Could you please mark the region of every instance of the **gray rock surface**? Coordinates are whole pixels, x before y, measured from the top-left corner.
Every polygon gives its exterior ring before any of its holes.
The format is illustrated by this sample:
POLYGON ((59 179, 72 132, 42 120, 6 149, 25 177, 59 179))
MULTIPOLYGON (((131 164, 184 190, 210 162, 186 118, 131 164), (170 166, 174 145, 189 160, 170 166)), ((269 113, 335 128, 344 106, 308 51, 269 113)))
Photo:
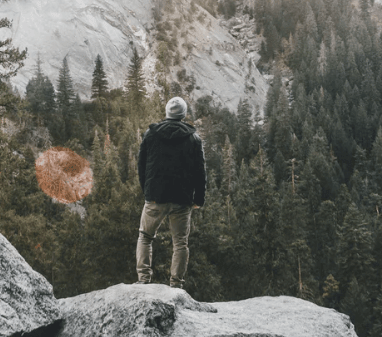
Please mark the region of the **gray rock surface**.
POLYGON ((59 300, 65 321, 63 329, 57 337, 76 336, 86 337, 95 336, 161 336, 171 334, 174 329, 174 324, 182 310, 205 313, 217 312, 215 308, 211 305, 195 301, 183 290, 170 288, 169 286, 157 284, 145 285, 133 285, 119 284, 103 290, 88 293, 69 298, 59 300))
POLYGON ((318 337, 357 337, 349 317, 334 310, 321 307, 303 300, 287 296, 254 298, 240 301, 208 303, 195 301, 185 290, 172 288, 161 284, 139 285, 118 284, 103 290, 95 291, 69 298, 56 300, 53 295, 52 287, 45 278, 31 268, 4 236, 0 235, 0 337, 80 337, 105 337, 120 336, 139 337, 143 336, 162 337, 168 336, 175 337, 318 337))
MULTIPOLYGON (((187 70, 187 74, 193 74, 196 79, 196 85, 201 88, 198 90, 194 90, 191 95, 194 100, 205 95, 211 95, 215 101, 220 102, 235 113, 240 99, 247 98, 253 109, 257 105, 262 112, 266 99, 266 94, 269 86, 255 65, 256 55, 251 55, 241 46, 240 41, 231 35, 229 29, 231 21, 227 23, 220 19, 216 19, 201 7, 197 5, 198 10, 197 17, 202 12, 205 16, 204 24, 196 19, 191 23, 185 22, 187 34, 185 41, 181 40, 179 44, 183 46, 183 42, 191 43, 193 47, 189 53, 185 48, 181 49, 182 62, 181 67, 187 70), (248 88, 252 86, 254 90, 248 88)), ((172 80, 176 80, 176 72, 180 67, 175 67, 171 70, 172 80)), ((233 18, 232 23, 248 25, 233 18)), ((189 3, 189 0, 182 0, 183 3, 189 3)), ((179 15, 175 12, 174 16, 179 15)), ((184 8, 188 8, 185 4, 184 8)))
POLYGON ((40 274, 32 269, 24 259, 2 234, 0 234, 0 337, 29 333, 37 329, 44 328, 59 321, 61 316, 59 305, 53 294, 53 289, 49 282, 40 274))
POLYGON ((356 337, 353 325, 347 316, 330 309, 324 308, 303 300, 285 296, 275 297, 262 297, 234 302, 208 303, 200 303, 192 299, 184 290, 171 288, 166 285, 157 284, 143 285, 133 285, 119 284, 103 290, 91 292, 74 297, 59 300, 64 317, 66 322, 57 337, 124 336, 135 337, 142 336, 203 337, 326 337, 356 337))

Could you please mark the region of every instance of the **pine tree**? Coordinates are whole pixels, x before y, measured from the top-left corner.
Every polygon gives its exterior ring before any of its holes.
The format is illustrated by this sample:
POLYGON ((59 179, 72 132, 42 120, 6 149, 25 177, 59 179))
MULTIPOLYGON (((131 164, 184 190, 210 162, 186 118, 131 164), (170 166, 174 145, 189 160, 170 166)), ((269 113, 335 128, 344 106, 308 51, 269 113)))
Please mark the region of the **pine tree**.
POLYGON ((350 117, 349 115, 350 125, 350 133, 354 139, 355 137, 355 127, 357 116, 357 114, 358 108, 361 102, 360 97, 360 93, 358 88, 356 84, 351 93, 351 98, 349 101, 349 105, 353 106, 352 107, 350 111, 350 117))
POLYGON ((59 112, 62 116, 64 121, 64 125, 63 129, 65 130, 65 141, 71 138, 73 133, 71 124, 71 120, 73 117, 72 104, 75 98, 75 92, 74 94, 73 84, 66 56, 63 60, 63 65, 59 72, 59 76, 57 88, 57 103, 59 112))
MULTIPOLYGON (((12 38, 8 38, 0 41, 2 49, 0 53, 0 65, 2 69, 0 73, 0 79, 1 89, 4 89, 5 81, 10 78, 16 76, 19 69, 24 66, 24 61, 27 56, 27 48, 21 52, 18 47, 12 46, 12 38)), ((12 28, 12 22, 7 18, 0 19, 0 28, 12 28)), ((3 0, 0 2, 5 2, 8 0, 3 0)))
MULTIPOLYGON (((35 166, 33 154, 26 150, 24 146, 16 148, 19 155, 14 154, 15 144, 14 139, 9 139, 4 133, 0 131, 0 183, 1 187, 0 192, 0 231, 16 248, 31 266, 35 270, 46 276, 48 280, 52 283, 51 273, 52 267, 51 257, 54 249, 53 244, 55 240, 52 228, 47 221, 48 216, 45 216, 46 204, 49 198, 42 192, 37 183, 35 166)), ((59 217, 59 211, 55 214, 59 217)))
POLYGON ((260 148, 255 158, 251 160, 249 173, 250 175, 249 181, 252 192, 250 196, 253 203, 250 209, 254 216, 254 221, 252 225, 249 225, 247 230, 250 234, 252 246, 254 263, 251 283, 256 295, 276 294, 279 290, 274 288, 273 282, 275 277, 277 277, 277 235, 279 208, 279 196, 277 192, 272 171, 264 151, 260 148))
POLYGON ((366 18, 369 14, 369 9, 370 3, 369 5, 370 0, 360 0, 360 4, 361 14, 363 18, 366 18))
MULTIPOLYGON (((377 75, 375 83, 377 91, 381 93, 382 91, 382 68, 381 66, 377 75)), ((381 98, 378 102, 380 105, 382 102, 381 98)))
MULTIPOLYGON (((308 36, 306 44, 304 51, 305 57, 304 57, 307 67, 306 71, 304 73, 306 73, 304 83, 306 83, 306 90, 309 94, 313 92, 313 90, 317 88, 321 82, 319 78, 319 63, 317 58, 318 50, 316 41, 312 37, 308 36)), ((301 65, 301 70, 303 73, 303 62, 301 65)))
MULTIPOLYGON (((112 188, 117 190, 120 188, 121 184, 120 176, 118 168, 119 160, 118 154, 116 153, 114 145, 111 142, 109 148, 108 146, 108 151, 104 151, 105 153, 105 160, 104 165, 100 174, 97 190, 97 194, 96 199, 98 203, 106 203, 106 205, 111 198, 112 188)), ((104 138, 106 139, 107 134, 104 138)))
POLYGON ((337 214, 335 204, 329 200, 324 200, 319 207, 319 211, 315 214, 314 221, 315 228, 311 238, 311 243, 313 259, 314 259, 320 282, 322 284, 327 276, 336 272, 337 255, 336 248, 338 244, 337 229, 337 214))
MULTIPOLYGON (((96 180, 96 191, 93 199, 89 201, 88 215, 85 221, 85 232, 88 238, 86 241, 84 249, 88 255, 86 266, 88 270, 87 281, 86 287, 107 287, 117 280, 119 282, 125 282, 127 277, 131 283, 132 279, 132 275, 126 275, 126 269, 132 270, 133 250, 130 246, 134 246, 133 237, 136 239, 138 232, 138 227, 133 228, 129 224, 135 223, 139 220, 136 215, 136 203, 142 201, 142 195, 137 193, 136 188, 134 191, 130 190, 135 197, 140 196, 136 202, 129 193, 129 186, 122 184, 120 178, 118 167, 119 159, 113 144, 111 142, 105 157, 104 163, 99 174, 98 182, 96 180)), ((100 147, 97 154, 100 154, 100 147)))
MULTIPOLYGON (((16 213, 14 209, 9 209, 0 215, 1 222, 0 229, 3 234, 8 238, 10 242, 18 251, 32 268, 36 271, 45 275, 50 283, 53 283, 51 276, 52 276, 51 269, 52 268, 51 259, 54 249, 52 244, 55 239, 52 228, 47 223, 47 219, 42 214, 36 213, 31 213, 25 216, 21 216, 16 213)), ((41 204, 36 206, 41 208, 41 204)))
POLYGON ((77 93, 76 97, 73 102, 72 107, 72 118, 70 122, 71 124, 72 134, 71 136, 78 139, 79 140, 81 144, 85 145, 86 141, 86 138, 85 138, 88 133, 88 127, 82 103, 78 93, 77 93))
POLYGON ((340 311, 350 316, 350 318, 354 325, 357 336, 368 336, 370 331, 372 327, 372 304, 370 303, 369 290, 367 286, 363 284, 353 275, 349 284, 344 297, 341 299, 340 306, 340 311))
MULTIPOLYGON (((92 124, 96 124, 102 126, 104 126, 105 121, 107 116, 110 112, 109 107, 110 109, 110 103, 106 98, 101 96, 94 99, 90 104, 91 109, 88 109, 89 113, 91 122, 92 120, 92 124)), ((126 107, 124 106, 123 113, 126 109, 126 107)))
POLYGON ((293 129, 294 134, 296 134, 297 138, 300 139, 302 138, 302 127, 304 122, 306 118, 306 114, 308 109, 307 105, 308 101, 304 84, 300 83, 298 86, 292 106, 292 112, 291 110, 292 116, 290 123, 293 129))
POLYGON ((124 119, 121 121, 122 127, 121 132, 121 136, 118 142, 118 153, 121 160, 121 165, 120 169, 121 179, 124 184, 130 177, 131 173, 129 168, 131 164, 130 162, 132 157, 132 151, 131 149, 134 143, 135 139, 134 137, 135 135, 132 124, 130 123, 129 119, 124 119))
POLYGON ((333 21, 331 16, 326 16, 325 18, 325 22, 324 29, 322 33, 322 40, 325 44, 327 48, 330 48, 331 47, 332 37, 334 34, 335 30, 335 26, 334 21, 333 21))
POLYGON ((237 216, 240 221, 244 220, 249 226, 253 222, 253 218, 254 214, 252 212, 252 188, 250 180, 248 165, 245 162, 243 157, 240 167, 238 178, 238 184, 236 192, 234 197, 237 216))
POLYGON ((266 104, 264 108, 264 114, 266 118, 270 119, 270 118, 273 114, 274 108, 276 107, 281 92, 282 82, 281 74, 280 72, 276 72, 273 79, 272 86, 269 87, 267 94, 266 104))
POLYGON ((343 62, 344 58, 340 57, 338 54, 341 49, 342 42, 340 38, 331 31, 330 42, 330 50, 327 57, 327 68, 326 73, 324 77, 324 81, 325 89, 332 94, 332 97, 335 97, 336 93, 340 92, 345 82, 346 78, 345 68, 343 62))
POLYGON ((358 145, 365 149, 370 150, 372 144, 371 139, 370 126, 368 122, 367 108, 363 100, 361 98, 359 105, 355 111, 354 110, 355 116, 352 110, 352 119, 354 131, 354 138, 358 145))
POLYGON ((335 159, 331 156, 329 148, 327 139, 324 131, 320 127, 316 134, 313 138, 312 144, 310 148, 310 153, 308 157, 309 161, 313 171, 314 175, 319 179, 322 191, 322 200, 330 199, 330 196, 335 194, 338 187, 336 179, 335 163, 335 159))
POLYGON ((377 299, 376 303, 373 309, 374 316, 375 318, 373 326, 371 333, 371 337, 378 337, 382 335, 382 295, 379 295, 377 299))
POLYGON ((216 176, 214 170, 210 170, 208 173, 205 204, 203 208, 199 209, 197 212, 193 211, 192 216, 192 225, 189 240, 189 248, 195 258, 190 259, 187 274, 188 283, 186 283, 187 291, 194 294, 200 300, 205 300, 215 298, 215 300, 224 298, 223 294, 229 291, 223 287, 222 280, 222 275, 226 269, 227 263, 225 256, 225 247, 222 246, 223 238, 228 238, 225 231, 223 236, 221 221, 225 212, 222 207, 223 199, 221 194, 216 184, 216 176))
POLYGON ((286 179, 287 179, 288 174, 287 173, 287 163, 283 155, 280 150, 277 150, 274 160, 274 175, 276 183, 279 187, 280 183, 286 179))
POLYGON ((144 112, 143 103, 144 99, 146 96, 145 81, 142 69, 142 60, 139 56, 138 52, 135 47, 133 50, 133 55, 130 60, 131 63, 128 68, 128 73, 125 85, 126 97, 130 106, 131 113, 136 117, 133 118, 140 118, 139 116, 144 112))
POLYGON ((382 127, 380 127, 378 131, 378 133, 373 145, 372 154, 372 158, 374 170, 375 174, 374 173, 375 181, 379 189, 382 187, 382 175, 381 177, 382 171, 382 127))
MULTIPOLYGON (((211 255, 219 258, 219 270, 222 277, 222 284, 224 288, 225 298, 234 299, 245 298, 254 294, 254 287, 248 287, 253 281, 254 272, 253 269, 255 263, 253 256, 255 244, 255 240, 253 222, 253 205, 251 199, 251 186, 247 167, 243 159, 240 171, 239 180, 233 196, 234 203, 233 204, 229 195, 225 198, 215 192, 214 199, 209 202, 214 203, 208 208, 211 212, 210 216, 219 226, 215 228, 219 241, 215 250, 211 255), (235 273, 227 273, 226 270, 231 270, 235 267, 235 273)), ((215 248, 209 247, 208 251, 215 248)), ((214 189, 214 183, 210 186, 214 189)))
POLYGON ((312 218, 318 210, 320 204, 322 200, 322 189, 319 180, 314 173, 309 160, 308 158, 301 173, 300 178, 299 192, 302 197, 307 200, 309 214, 312 218))
POLYGON ((80 215, 76 213, 70 213, 67 209, 64 215, 64 219, 60 224, 58 231, 58 247, 55 258, 57 262, 55 267, 56 271, 55 280, 55 292, 59 293, 60 297, 65 297, 74 296, 83 293, 84 289, 82 284, 83 276, 87 275, 83 267, 83 261, 85 260, 84 241, 84 229, 81 220, 80 215))
POLYGON ((313 41, 318 41, 318 32, 316 20, 312 8, 308 1, 306 8, 306 17, 305 26, 307 35, 313 38, 315 40, 313 41))
POLYGON ((94 171, 93 178, 93 179, 96 191, 97 190, 101 179, 101 173, 102 169, 104 166, 104 157, 102 153, 102 150, 100 140, 98 135, 98 131, 96 128, 92 147, 93 167, 93 173, 94 171))
POLYGON ((380 93, 378 92, 375 81, 374 73, 373 71, 371 62, 368 59, 366 63, 366 68, 364 74, 364 78, 361 85, 361 96, 363 100, 366 104, 365 106, 367 111, 371 111, 371 108, 374 102, 379 102, 380 93))
POLYGON ((349 208, 339 232, 340 238, 340 243, 338 249, 339 265, 341 278, 339 280, 342 286, 342 293, 345 293, 353 279, 356 278, 359 283, 366 286, 372 277, 373 273, 372 263, 374 262, 371 252, 372 246, 372 238, 371 233, 367 228, 367 224, 356 205, 352 203, 349 208))
POLYGON ((91 98, 95 98, 104 97, 108 89, 108 82, 106 78, 106 74, 103 68, 103 62, 101 56, 98 54, 95 61, 95 67, 93 72, 92 89, 91 87, 92 94, 91 98))
POLYGON ((322 41, 320 45, 318 63, 318 68, 321 84, 323 79, 326 73, 327 63, 327 48, 324 42, 322 41))
POLYGON ((352 163, 351 160, 353 151, 352 142, 345 132, 340 121, 339 120, 333 125, 332 132, 332 149, 341 166, 345 177, 347 181, 351 174, 350 169, 352 163))
POLYGON ((302 126, 302 136, 300 150, 301 148, 301 157, 298 159, 302 159, 304 161, 306 160, 309 154, 309 150, 314 134, 314 128, 312 119, 311 115, 307 115, 307 119, 304 122, 302 126))
POLYGON ((236 139, 236 148, 238 164, 239 162, 240 164, 243 158, 248 166, 251 157, 254 151, 252 140, 252 117, 251 108, 248 103, 247 99, 242 100, 244 101, 240 100, 237 111, 238 121, 238 131, 236 139))
POLYGON ((29 103, 29 109, 33 115, 37 116, 37 126, 46 124, 51 131, 52 129, 52 124, 55 117, 55 109, 56 105, 55 100, 55 91, 53 86, 51 82, 48 77, 44 75, 41 66, 42 62, 39 55, 38 56, 36 67, 35 76, 28 83, 26 87, 26 98, 29 103))
POLYGON ((75 95, 73 87, 73 82, 71 77, 69 68, 66 56, 63 60, 63 62, 62 67, 59 72, 59 76, 57 90, 57 101, 59 105, 60 108, 69 107, 75 97, 75 95))
POLYGON ((279 236, 277 233, 279 222, 279 211, 280 207, 279 200, 279 195, 277 191, 271 167, 268 161, 264 150, 260 148, 255 158, 250 161, 249 173, 250 177, 250 186, 252 190, 253 205, 250 210, 253 212, 255 218, 253 225, 248 227, 251 234, 251 238, 255 240, 253 259, 255 261, 253 274, 251 282, 253 288, 257 296, 268 295, 274 295, 280 293, 278 289, 274 285, 274 279, 278 277, 278 269, 277 265, 278 255, 277 241, 279 236))
POLYGON ((278 32, 276 28, 272 22, 269 22, 266 26, 264 31, 264 35, 266 38, 266 49, 267 51, 265 60, 273 59, 279 52, 280 48, 280 40, 281 40, 278 32))
POLYGON ((296 25, 295 32, 293 38, 294 43, 292 48, 292 52, 288 61, 290 61, 288 63, 292 69, 296 69, 297 70, 300 66, 303 59, 303 55, 304 55, 303 51, 306 41, 306 34, 304 28, 304 27, 301 23, 301 21, 298 21, 296 25))
POLYGON ((234 0, 223 0, 219 2, 218 7, 218 12, 219 14, 223 14, 225 19, 227 20, 234 16, 236 12, 236 4, 234 0))
POLYGON ((339 282, 334 278, 332 274, 329 274, 324 283, 323 290, 323 295, 322 295, 324 302, 325 306, 331 308, 338 310, 339 298, 339 282))
POLYGON ((285 273, 287 281, 290 285, 290 290, 294 295, 302 298, 311 299, 317 295, 317 285, 311 275, 313 268, 313 262, 311 258, 311 251, 308 245, 308 226, 310 219, 306 200, 303 199, 300 192, 300 182, 298 178, 298 167, 299 162, 294 158, 290 160, 289 183, 284 183, 281 185, 282 197, 280 208, 280 220, 278 232, 283 239, 281 241, 281 251, 284 252, 282 259, 284 268, 290 268, 285 273), (306 276, 301 278, 301 273, 306 276), (296 264, 298 268, 295 268, 296 264))
POLYGON ((280 151, 286 160, 291 159, 292 137, 293 133, 289 113, 289 104, 285 89, 283 87, 280 92, 278 101, 276 106, 273 111, 273 116, 269 120, 269 129, 268 134, 269 148, 269 152, 270 158, 274 158, 274 157, 278 150, 280 151))
POLYGON ((256 33, 259 34, 264 27, 267 20, 267 1, 265 0, 259 0, 255 2, 254 9, 254 16, 256 24, 256 33))
POLYGON ((317 13, 317 28, 318 34, 320 41, 322 41, 322 37, 326 22, 326 12, 325 3, 322 1, 324 0, 319 0, 312 2, 312 7, 314 4, 314 12, 317 13))
POLYGON ((230 196, 232 201, 232 196, 235 191, 237 182, 236 161, 234 152, 234 148, 229 139, 228 135, 226 135, 224 149, 223 148, 222 169, 222 177, 221 190, 224 198, 230 196))
POLYGON ((349 49, 346 61, 346 68, 347 78, 349 81, 350 85, 354 87, 354 85, 359 85, 361 80, 361 76, 356 63, 354 52, 349 47, 349 49))

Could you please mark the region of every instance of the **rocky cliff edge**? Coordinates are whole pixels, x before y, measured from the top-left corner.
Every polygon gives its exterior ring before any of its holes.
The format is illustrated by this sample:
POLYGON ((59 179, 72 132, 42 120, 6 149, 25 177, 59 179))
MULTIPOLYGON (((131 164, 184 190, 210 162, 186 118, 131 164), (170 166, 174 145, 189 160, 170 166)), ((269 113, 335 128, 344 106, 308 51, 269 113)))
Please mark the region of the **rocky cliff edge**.
POLYGON ((44 277, 32 269, 5 237, 0 234, 0 337, 79 337, 96 336, 163 337, 167 336, 176 337, 289 337, 357 337, 349 317, 332 309, 324 308, 303 300, 287 296, 254 298, 241 301, 206 303, 196 301, 184 290, 171 288, 167 285, 157 284, 142 285, 118 284, 103 290, 95 291, 64 299, 55 300, 52 287, 44 277))

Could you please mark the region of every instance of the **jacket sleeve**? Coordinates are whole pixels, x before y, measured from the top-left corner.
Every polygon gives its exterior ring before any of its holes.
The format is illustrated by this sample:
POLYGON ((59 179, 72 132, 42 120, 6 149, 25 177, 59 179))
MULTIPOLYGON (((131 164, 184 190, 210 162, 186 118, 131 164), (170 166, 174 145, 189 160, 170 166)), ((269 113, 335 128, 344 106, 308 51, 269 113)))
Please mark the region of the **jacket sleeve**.
POLYGON ((194 132, 194 137, 196 141, 195 167, 194 181, 194 185, 195 189, 194 198, 193 202, 199 206, 204 206, 207 177, 206 174, 205 161, 204 152, 203 148, 202 141, 198 135, 194 132))
POLYGON ((147 155, 146 140, 146 136, 148 132, 148 129, 144 134, 143 138, 142 143, 141 142, 138 158, 138 172, 140 184, 143 192, 144 194, 145 179, 146 163, 147 155))

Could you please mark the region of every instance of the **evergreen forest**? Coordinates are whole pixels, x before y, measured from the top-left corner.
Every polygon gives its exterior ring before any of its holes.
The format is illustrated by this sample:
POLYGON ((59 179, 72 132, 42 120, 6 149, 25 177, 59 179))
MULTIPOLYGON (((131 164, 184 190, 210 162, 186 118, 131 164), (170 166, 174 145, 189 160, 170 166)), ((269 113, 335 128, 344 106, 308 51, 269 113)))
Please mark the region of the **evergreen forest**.
MULTIPOLYGON (((212 96, 204 96, 193 102, 190 97, 196 83, 184 70, 178 72, 178 82, 167 82, 168 60, 164 55, 166 40, 159 42, 157 70, 161 75, 161 89, 149 95, 146 91, 141 58, 136 47, 127 68, 124 88, 110 89, 100 55, 95 59, 93 76, 89 80, 92 92, 91 101, 82 101, 75 91, 70 72, 70 59, 63 59, 57 83, 52 83, 44 73, 42 60, 37 58, 34 77, 30 79, 23 99, 14 91, 8 82, 26 57, 24 51, 12 50, 7 55, 12 71, 0 75, 0 114, 17 125, 18 131, 11 135, 0 131, 0 231, 17 249, 30 265, 52 284, 56 298, 68 297, 122 283, 130 284, 137 280, 135 253, 139 224, 144 201, 137 174, 137 157, 143 134, 150 124, 165 119, 165 104, 172 96, 183 96, 189 107, 186 122, 195 125, 203 141, 208 176, 205 206, 193 212, 189 244, 190 254, 185 289, 195 300, 208 302, 240 300, 260 296, 295 296, 349 315, 360 337, 382 337, 382 174, 382 35, 373 11, 374 1, 360 0, 358 5, 346 0, 256 0, 253 7, 246 6, 243 12, 255 19, 254 33, 262 37, 259 68, 274 74, 263 115, 243 97, 234 112, 214 102, 212 96), (92 192, 79 203, 86 209, 86 217, 49 198, 38 186, 34 166, 36 155, 53 146, 68 147, 91 162, 94 184, 92 192), (289 82, 282 80, 285 70, 292 74, 293 80, 289 82)), ((162 224, 153 245, 153 282, 169 284, 172 250, 172 241, 167 218, 162 224)), ((237 12, 234 0, 224 0, 215 5, 213 1, 192 1, 216 16, 232 17, 237 12)), ((158 27, 165 26, 165 11, 172 6, 164 6, 156 19, 158 27)))

